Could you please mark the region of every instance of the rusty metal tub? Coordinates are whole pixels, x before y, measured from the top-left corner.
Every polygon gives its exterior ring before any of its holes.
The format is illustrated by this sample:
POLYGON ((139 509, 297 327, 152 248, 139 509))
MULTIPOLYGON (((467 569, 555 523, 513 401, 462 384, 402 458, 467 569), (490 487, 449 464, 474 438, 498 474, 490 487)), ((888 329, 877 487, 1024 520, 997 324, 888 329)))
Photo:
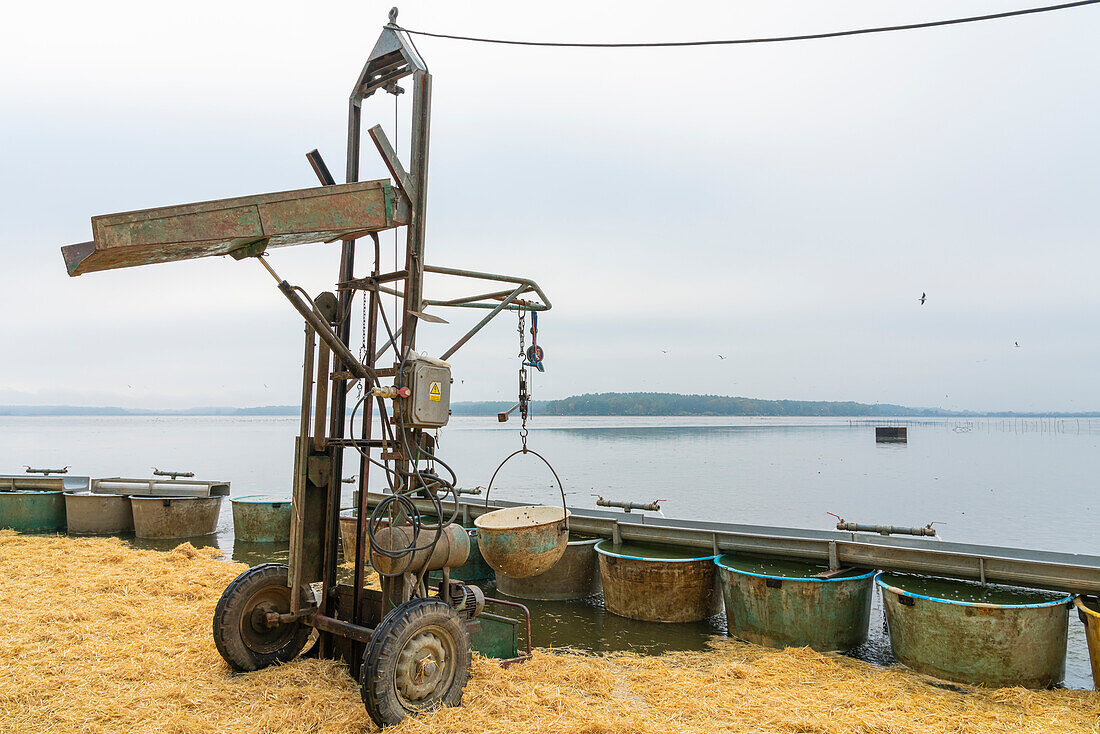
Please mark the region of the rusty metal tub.
POLYGON ((520 579, 501 574, 496 575, 497 590, 506 595, 529 600, 558 601, 581 599, 599 594, 601 590, 598 559, 594 548, 601 538, 577 538, 569 541, 565 553, 550 569, 538 575, 520 579))
POLYGON ((231 499, 234 531, 234 538, 245 542, 262 543, 289 542, 290 533, 292 502, 288 499, 282 499, 268 495, 256 494, 231 499))
POLYGON ((134 529, 132 508, 129 496, 100 494, 85 492, 65 492, 64 496, 69 534, 82 535, 110 535, 131 533, 134 529))
POLYGON ((867 637, 875 571, 851 569, 830 578, 819 578, 815 576, 829 568, 805 562, 728 554, 715 559, 722 588, 729 635, 757 644, 778 648, 807 646, 822 652, 851 650, 864 642, 867 637))
POLYGON ((1060 683, 1064 679, 1068 628, 1068 608, 1072 602, 1072 595, 1045 591, 896 573, 880 573, 874 578, 882 593, 893 653, 900 662, 919 672, 956 682, 994 687, 1020 686, 1030 688, 1046 688, 1060 683))
POLYGON ((139 538, 161 539, 194 537, 212 534, 216 531, 223 497, 144 497, 131 496, 135 535, 139 538))
POLYGON ((596 544, 606 609, 615 614, 637 620, 660 622, 697 622, 721 612, 722 599, 718 587, 714 554, 701 553, 697 550, 633 543, 616 546, 606 538, 596 544))

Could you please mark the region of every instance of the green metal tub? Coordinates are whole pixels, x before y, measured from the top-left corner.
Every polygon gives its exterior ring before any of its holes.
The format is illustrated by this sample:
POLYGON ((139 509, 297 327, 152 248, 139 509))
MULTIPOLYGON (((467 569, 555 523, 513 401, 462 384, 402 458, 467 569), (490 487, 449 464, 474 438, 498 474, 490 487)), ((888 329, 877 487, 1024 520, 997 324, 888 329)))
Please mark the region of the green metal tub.
POLYGON ((61 490, 29 490, 20 489, 12 491, 0 491, 0 528, 9 528, 22 532, 57 532, 66 529, 66 518, 64 494, 61 490))
POLYGON ((830 578, 815 578, 816 574, 828 571, 828 567, 805 562, 728 554, 715 559, 722 588, 729 635, 757 644, 777 648, 807 646, 819 651, 848 651, 862 644, 867 638, 872 596, 874 571, 851 569, 830 578))
POLYGON ((267 495, 257 494, 231 499, 234 530, 234 538, 246 542, 265 543, 288 542, 290 537, 291 513, 291 501, 267 495))
POLYGON ((882 593, 893 653, 900 662, 919 672, 952 681, 996 687, 1019 686, 1030 688, 1046 688, 1060 683, 1064 679, 1070 604, 1074 598, 1069 594, 973 582, 894 573, 881 573, 874 578, 882 593))

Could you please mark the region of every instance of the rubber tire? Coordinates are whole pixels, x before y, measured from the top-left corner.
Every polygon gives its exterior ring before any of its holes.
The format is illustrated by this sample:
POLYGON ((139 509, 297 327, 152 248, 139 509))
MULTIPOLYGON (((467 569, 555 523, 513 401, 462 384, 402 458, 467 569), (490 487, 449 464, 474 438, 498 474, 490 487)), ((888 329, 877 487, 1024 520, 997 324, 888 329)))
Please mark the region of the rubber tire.
MULTIPOLYGON (((213 637, 218 651, 228 664, 236 670, 242 672, 255 671, 275 664, 288 662, 298 656, 305 646, 311 631, 309 626, 295 622, 297 629, 284 646, 268 654, 249 649, 241 637, 241 619, 246 605, 257 592, 272 586, 288 586, 289 568, 285 564, 265 563, 251 568, 240 575, 225 589, 216 607, 212 624, 213 637)), ((289 612, 289 608, 280 611, 289 612)))
POLYGON ((444 695, 431 706, 460 706, 463 690, 468 680, 471 661, 470 640, 465 625, 452 607, 437 598, 416 598, 391 610, 374 632, 371 641, 364 652, 360 674, 361 695, 369 716, 380 727, 397 725, 408 716, 428 712, 429 708, 410 708, 405 706, 395 687, 395 675, 399 655, 405 645, 419 630, 428 625, 436 625, 452 634, 457 652, 454 678, 444 695))

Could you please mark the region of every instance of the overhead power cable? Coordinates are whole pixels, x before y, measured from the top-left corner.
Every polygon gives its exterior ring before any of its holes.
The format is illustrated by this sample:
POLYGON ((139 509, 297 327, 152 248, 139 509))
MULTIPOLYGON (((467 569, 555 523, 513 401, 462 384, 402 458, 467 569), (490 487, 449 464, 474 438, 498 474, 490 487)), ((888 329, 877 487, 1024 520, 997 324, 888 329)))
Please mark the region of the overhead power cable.
POLYGON ((395 26, 406 33, 423 36, 482 43, 544 47, 589 48, 646 48, 733 45, 773 43, 814 40, 919 29, 964 24, 1057 11, 1100 3, 1100 0, 1077 0, 1061 4, 966 17, 899 25, 785 36, 715 40, 652 42, 598 43, 532 41, 465 36, 416 30, 395 26))

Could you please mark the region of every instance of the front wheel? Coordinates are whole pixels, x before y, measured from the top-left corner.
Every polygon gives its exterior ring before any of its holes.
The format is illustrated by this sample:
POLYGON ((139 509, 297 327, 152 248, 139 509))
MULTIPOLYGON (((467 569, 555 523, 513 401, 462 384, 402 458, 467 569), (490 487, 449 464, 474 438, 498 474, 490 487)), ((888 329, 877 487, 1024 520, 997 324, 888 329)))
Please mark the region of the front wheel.
POLYGON ((417 598, 398 606, 389 613, 376 630, 364 654, 360 677, 362 699, 372 720, 380 726, 399 724, 406 716, 425 712, 441 706, 456 706, 460 704, 463 690, 468 679, 471 657, 469 636, 462 621, 452 607, 442 601, 432 598, 417 598))
POLYGON ((268 623, 267 613, 288 613, 291 609, 291 591, 288 587, 289 569, 285 564, 267 563, 253 567, 241 574, 225 589, 216 607, 213 620, 213 637, 219 653, 237 671, 252 671, 264 668, 276 663, 290 661, 302 651, 310 635, 311 628, 297 621, 289 623, 268 623))

